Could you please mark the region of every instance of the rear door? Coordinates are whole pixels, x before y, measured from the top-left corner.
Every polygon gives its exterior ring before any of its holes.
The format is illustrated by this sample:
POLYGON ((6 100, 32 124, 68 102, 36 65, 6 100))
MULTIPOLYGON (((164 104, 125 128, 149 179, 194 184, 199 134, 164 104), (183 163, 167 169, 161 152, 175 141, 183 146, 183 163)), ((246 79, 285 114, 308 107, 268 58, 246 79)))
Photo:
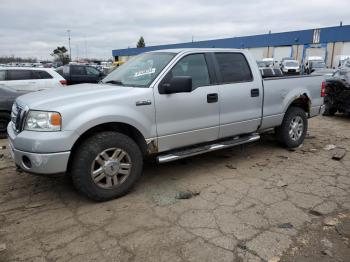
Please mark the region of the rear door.
POLYGON ((193 53, 181 57, 171 69, 167 73, 161 82, 154 87, 154 92, 156 107, 156 118, 158 138, 158 150, 163 151, 194 144, 212 141, 218 139, 219 125, 219 113, 218 86, 216 85, 212 75, 213 71, 209 69, 206 53, 193 53), (176 76, 190 76, 192 79, 192 91, 187 93, 162 94, 159 87, 163 81, 167 81, 176 76))
POLYGON ((53 76, 52 76, 47 72, 44 70, 32 70, 32 79, 36 81, 38 90, 50 89, 50 88, 54 87, 52 79, 53 79, 53 76))
MULTIPOLYGON (((258 77, 259 71, 256 67, 254 73, 250 67, 246 56, 242 53, 236 52, 218 52, 214 54, 216 63, 217 73, 220 85, 219 88, 220 114, 220 128, 219 137, 222 138, 256 131, 261 121, 263 94, 261 78, 258 77), (255 75, 257 79, 253 79, 255 75)), ((249 59, 250 63, 254 62, 250 56, 249 59)))

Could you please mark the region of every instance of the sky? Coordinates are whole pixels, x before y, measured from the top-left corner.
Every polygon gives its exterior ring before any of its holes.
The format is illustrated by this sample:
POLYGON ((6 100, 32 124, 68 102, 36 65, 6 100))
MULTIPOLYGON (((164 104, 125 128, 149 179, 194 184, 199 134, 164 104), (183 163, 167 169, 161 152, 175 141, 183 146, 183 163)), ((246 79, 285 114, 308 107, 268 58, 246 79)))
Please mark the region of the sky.
POLYGON ((270 0, 257 1, 247 0, 242 1, 226 0, 175 0, 171 1, 149 0, 98 0, 94 1, 82 0, 0 0, 0 56, 12 55, 22 57, 34 57, 42 60, 47 59, 53 59, 50 55, 55 48, 63 45, 68 48, 68 34, 67 30, 71 30, 71 46, 72 58, 83 57, 106 59, 112 57, 111 50, 131 47, 135 47, 140 36, 144 37, 147 46, 153 45, 186 42, 203 40, 232 37, 266 33, 270 30, 274 32, 280 32, 315 28, 339 25, 340 21, 345 25, 350 24, 350 0, 344 0, 298 0, 290 1, 280 0, 276 1, 270 0))

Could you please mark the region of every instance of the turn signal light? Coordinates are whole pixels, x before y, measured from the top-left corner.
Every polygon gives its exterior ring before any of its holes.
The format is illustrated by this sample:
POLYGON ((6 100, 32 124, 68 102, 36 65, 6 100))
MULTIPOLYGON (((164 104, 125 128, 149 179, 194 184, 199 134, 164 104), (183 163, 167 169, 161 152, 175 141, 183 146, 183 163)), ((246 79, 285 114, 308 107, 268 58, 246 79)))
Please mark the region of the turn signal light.
POLYGON ((61 126, 61 115, 57 113, 52 113, 50 117, 50 121, 51 125, 56 126, 61 126))

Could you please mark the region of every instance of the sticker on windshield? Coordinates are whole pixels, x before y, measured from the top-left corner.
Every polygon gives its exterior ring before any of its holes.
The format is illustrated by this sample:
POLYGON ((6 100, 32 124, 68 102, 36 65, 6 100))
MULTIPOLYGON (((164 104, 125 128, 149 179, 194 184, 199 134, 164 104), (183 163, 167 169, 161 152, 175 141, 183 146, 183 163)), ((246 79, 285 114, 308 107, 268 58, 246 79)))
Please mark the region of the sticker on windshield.
POLYGON ((138 77, 146 75, 155 73, 156 69, 157 68, 150 68, 148 69, 136 72, 134 75, 135 78, 138 77))

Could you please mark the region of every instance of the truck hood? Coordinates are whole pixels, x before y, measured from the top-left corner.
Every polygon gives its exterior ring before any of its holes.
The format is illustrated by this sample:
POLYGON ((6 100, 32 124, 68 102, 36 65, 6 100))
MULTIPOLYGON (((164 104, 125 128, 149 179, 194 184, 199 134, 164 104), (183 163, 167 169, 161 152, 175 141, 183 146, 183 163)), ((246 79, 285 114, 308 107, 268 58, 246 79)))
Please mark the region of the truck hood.
POLYGON ((105 84, 80 84, 71 86, 54 88, 49 90, 41 91, 27 94, 17 98, 16 103, 23 107, 27 106, 29 109, 55 111, 60 111, 60 108, 76 106, 89 104, 94 105, 94 103, 101 103, 101 101, 115 100, 122 99, 129 96, 133 96, 133 94, 140 92, 146 88, 137 88, 105 84))

